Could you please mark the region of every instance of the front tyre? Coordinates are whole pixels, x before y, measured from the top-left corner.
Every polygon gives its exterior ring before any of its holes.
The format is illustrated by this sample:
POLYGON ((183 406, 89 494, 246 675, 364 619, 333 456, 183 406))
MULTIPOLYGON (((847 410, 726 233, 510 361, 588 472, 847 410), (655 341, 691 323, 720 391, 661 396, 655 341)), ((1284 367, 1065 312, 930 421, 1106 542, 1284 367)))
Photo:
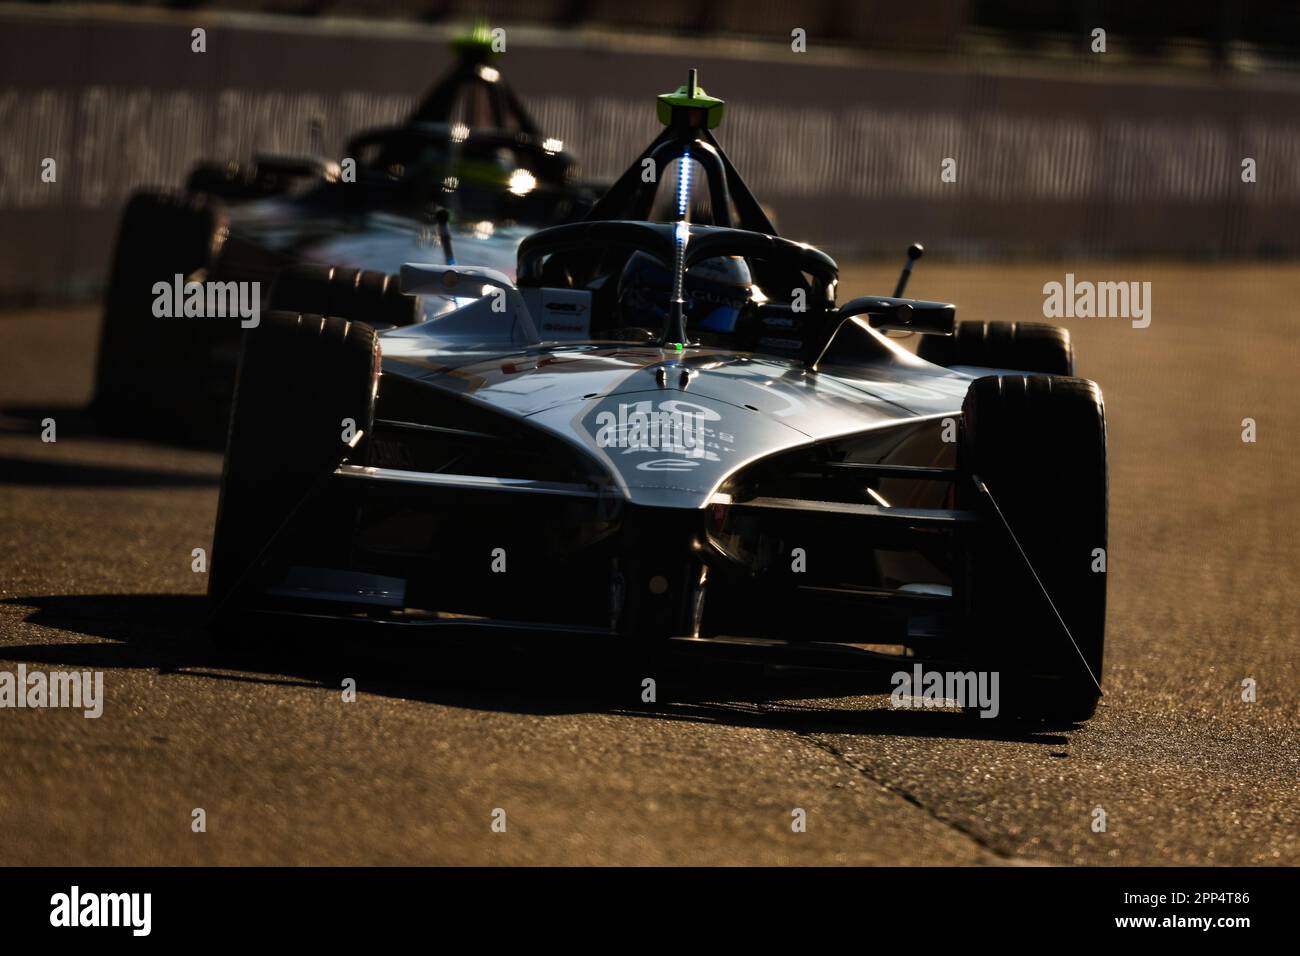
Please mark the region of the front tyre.
POLYGON ((344 441, 346 418, 355 423, 354 430, 371 434, 379 371, 379 342, 373 327, 340 318, 272 311, 245 338, 236 381, 213 544, 208 598, 222 612, 241 605, 236 589, 252 583, 267 545, 317 484, 346 457, 357 455, 344 441))
POLYGON ((155 283, 172 283, 178 274, 183 279, 210 266, 225 239, 225 216, 221 205, 204 199, 141 191, 131 197, 122 216, 105 301, 95 376, 94 415, 99 426, 109 432, 157 437, 204 438, 224 421, 224 407, 218 415, 207 399, 205 384, 215 375, 208 353, 213 332, 194 319, 155 317, 155 283))
POLYGON ((1106 426, 1101 390, 1095 383, 1083 379, 1041 375, 980 377, 971 384, 963 404, 957 507, 983 511, 988 519, 972 534, 959 590, 984 659, 1001 673, 1001 710, 1004 716, 1068 722, 1084 721, 1093 715, 1098 698, 1104 650, 1108 489, 1106 426), (1065 632, 988 497, 975 486, 975 476, 984 483, 1073 637, 1065 632))

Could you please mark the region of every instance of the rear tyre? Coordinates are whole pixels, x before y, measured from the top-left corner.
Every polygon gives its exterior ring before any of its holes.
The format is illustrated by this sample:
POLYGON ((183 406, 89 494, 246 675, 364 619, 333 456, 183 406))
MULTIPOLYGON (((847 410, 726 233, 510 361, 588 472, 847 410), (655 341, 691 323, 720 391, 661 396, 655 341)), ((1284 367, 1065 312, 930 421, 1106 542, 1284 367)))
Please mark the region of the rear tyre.
POLYGON ((1092 570, 1107 546, 1108 477, 1105 416, 1100 388, 1088 380, 1050 376, 989 376, 973 381, 964 401, 957 506, 985 512, 989 518, 972 536, 958 585, 974 632, 990 668, 1000 671, 1000 710, 1004 717, 1076 722, 1091 718, 1098 698, 1104 648, 1106 573, 1092 570), (974 486, 973 475, 983 480, 1073 636, 1067 636, 988 499, 974 486))
POLYGON ((1068 330, 1044 323, 990 321, 986 322, 959 322, 953 336, 923 335, 917 349, 920 358, 942 366, 973 366, 1066 376, 1074 375, 1075 368, 1073 348, 1068 330))
POLYGON ((93 414, 100 427, 110 431, 156 437, 212 437, 198 432, 221 434, 225 409, 209 401, 208 387, 214 375, 208 354, 214 330, 201 324, 209 319, 159 318, 153 314, 155 282, 173 283, 177 274, 184 278, 208 266, 224 237, 224 215, 220 206, 202 199, 139 191, 129 200, 122 217, 106 297, 96 369, 93 414))
POLYGON ((420 320, 419 302, 415 296, 401 294, 399 276, 380 272, 321 265, 297 265, 281 271, 272 286, 269 302, 272 309, 334 316, 375 325, 407 326, 420 320))
POLYGON ((336 317, 270 312, 244 340, 231 416, 214 538, 208 594, 222 624, 241 603, 234 589, 256 574, 256 565, 267 545, 316 484, 346 456, 359 461, 363 449, 350 450, 343 440, 346 418, 367 435, 372 431, 379 366, 379 343, 373 327, 336 317))

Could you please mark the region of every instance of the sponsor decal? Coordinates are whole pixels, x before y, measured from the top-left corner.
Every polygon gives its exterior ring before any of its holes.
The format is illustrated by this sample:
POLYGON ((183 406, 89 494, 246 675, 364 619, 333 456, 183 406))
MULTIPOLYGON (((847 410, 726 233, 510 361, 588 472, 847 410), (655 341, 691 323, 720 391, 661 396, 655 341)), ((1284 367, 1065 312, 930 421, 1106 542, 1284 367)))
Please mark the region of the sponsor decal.
POLYGON ((674 457, 659 457, 639 463, 636 468, 643 471, 681 471, 693 469, 703 461, 719 462, 721 453, 730 452, 735 436, 719 430, 712 424, 722 420, 718 411, 687 401, 675 399, 656 403, 650 400, 619 404, 617 412, 607 409, 596 414, 596 441, 599 448, 622 449, 622 454, 649 454, 674 457))

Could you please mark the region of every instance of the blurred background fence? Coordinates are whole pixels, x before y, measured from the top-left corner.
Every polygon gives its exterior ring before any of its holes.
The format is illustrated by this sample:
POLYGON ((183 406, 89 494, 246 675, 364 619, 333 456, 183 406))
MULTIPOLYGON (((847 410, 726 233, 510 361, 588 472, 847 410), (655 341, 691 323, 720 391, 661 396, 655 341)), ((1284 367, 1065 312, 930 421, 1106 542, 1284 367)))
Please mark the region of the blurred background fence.
POLYGON ((0 303, 92 294, 104 276, 122 202, 138 186, 178 186, 195 160, 248 157, 255 152, 311 152, 317 135, 334 158, 349 132, 400 119, 451 60, 446 41, 479 15, 508 30, 502 69, 545 128, 577 152, 591 176, 615 176, 656 131, 652 96, 674 88, 695 65, 706 88, 729 103, 719 138, 787 235, 823 244, 837 256, 895 254, 918 238, 940 256, 1293 256, 1300 252, 1300 15, 1291 4, 1074 4, 924 0, 891 3, 820 0, 795 6, 773 0, 631 3, 614 0, 546 0, 485 3, 348 0, 282 3, 235 0, 209 5, 0 4, 0 303), (191 52, 190 30, 207 30, 207 53, 191 52), (791 30, 806 30, 808 52, 791 51, 791 30), (1091 52, 1093 28, 1106 29, 1106 53, 1091 52), (42 160, 56 160, 57 181, 42 181, 42 160), (1244 160, 1254 160, 1256 182, 1242 182, 1244 160), (940 176, 950 158, 957 181, 940 176))

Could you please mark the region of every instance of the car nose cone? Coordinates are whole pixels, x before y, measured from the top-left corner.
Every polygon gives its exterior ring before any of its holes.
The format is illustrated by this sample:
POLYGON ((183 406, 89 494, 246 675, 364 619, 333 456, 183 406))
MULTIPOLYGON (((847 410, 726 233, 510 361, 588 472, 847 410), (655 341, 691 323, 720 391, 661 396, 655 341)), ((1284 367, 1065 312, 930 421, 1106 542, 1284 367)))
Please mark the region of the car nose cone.
POLYGON ((733 471, 756 458, 805 442, 808 437, 751 410, 682 390, 680 371, 668 375, 668 385, 634 392, 617 391, 579 403, 549 409, 529 418, 535 424, 578 438, 588 452, 600 461, 632 503, 673 508, 703 508, 716 487, 733 471))

